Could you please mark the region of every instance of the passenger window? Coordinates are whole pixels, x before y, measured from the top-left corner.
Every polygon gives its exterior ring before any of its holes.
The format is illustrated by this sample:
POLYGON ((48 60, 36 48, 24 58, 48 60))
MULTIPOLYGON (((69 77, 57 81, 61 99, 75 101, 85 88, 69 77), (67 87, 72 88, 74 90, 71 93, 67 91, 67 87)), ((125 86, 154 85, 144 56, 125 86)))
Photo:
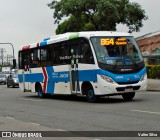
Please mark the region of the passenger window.
POLYGON ((39 65, 39 59, 40 61, 39 54, 39 49, 35 48, 37 49, 32 49, 31 52, 31 67, 34 68, 38 67, 39 65))
POLYGON ((53 52, 54 55, 53 62, 54 65, 62 65, 69 64, 69 50, 66 42, 61 42, 63 43, 59 43, 55 44, 53 52))
POLYGON ((74 54, 76 57, 77 59, 78 57, 78 63, 94 64, 94 60, 92 51, 89 43, 88 40, 87 40, 83 38, 78 38, 80 39, 71 40, 69 43, 70 50, 72 49, 74 50, 74 54))
POLYGON ((82 63, 94 64, 94 60, 91 48, 89 42, 85 40, 82 40, 81 45, 83 58, 82 61, 82 63))

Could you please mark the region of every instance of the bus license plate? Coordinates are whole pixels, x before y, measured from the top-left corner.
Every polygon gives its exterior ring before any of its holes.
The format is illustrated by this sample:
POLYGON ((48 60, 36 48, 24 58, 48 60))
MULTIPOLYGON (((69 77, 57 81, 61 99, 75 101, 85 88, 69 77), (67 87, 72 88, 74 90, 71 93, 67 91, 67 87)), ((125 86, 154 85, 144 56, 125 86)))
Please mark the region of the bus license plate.
POLYGON ((133 89, 131 88, 127 88, 126 87, 125 92, 133 92, 133 89))

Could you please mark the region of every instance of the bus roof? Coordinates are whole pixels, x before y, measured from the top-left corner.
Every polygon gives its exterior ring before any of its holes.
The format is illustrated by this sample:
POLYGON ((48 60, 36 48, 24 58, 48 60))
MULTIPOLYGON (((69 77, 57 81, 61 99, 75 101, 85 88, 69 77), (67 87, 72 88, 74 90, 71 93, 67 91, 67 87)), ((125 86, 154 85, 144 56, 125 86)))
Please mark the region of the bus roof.
POLYGON ((93 36, 132 36, 131 34, 123 32, 107 31, 88 31, 84 32, 70 32, 62 34, 56 35, 46 38, 41 42, 37 43, 35 43, 28 45, 22 47, 22 50, 27 50, 31 48, 39 47, 44 46, 50 44, 59 42, 72 39, 76 38, 81 37, 89 38, 93 36))

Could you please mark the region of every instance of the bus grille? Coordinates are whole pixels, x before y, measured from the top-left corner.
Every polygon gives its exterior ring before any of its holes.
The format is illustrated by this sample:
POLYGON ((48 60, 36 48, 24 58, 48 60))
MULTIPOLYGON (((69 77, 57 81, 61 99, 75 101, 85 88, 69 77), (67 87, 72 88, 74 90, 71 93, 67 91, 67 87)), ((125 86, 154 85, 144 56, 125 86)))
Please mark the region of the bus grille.
POLYGON ((124 85, 131 84, 135 84, 139 82, 140 81, 134 81, 130 82, 116 82, 120 85, 124 85))
MULTIPOLYGON (((126 87, 120 87, 116 88, 117 91, 120 92, 125 91, 126 87)), ((133 88, 132 86, 133 90, 139 90, 140 86, 133 86, 133 88)))

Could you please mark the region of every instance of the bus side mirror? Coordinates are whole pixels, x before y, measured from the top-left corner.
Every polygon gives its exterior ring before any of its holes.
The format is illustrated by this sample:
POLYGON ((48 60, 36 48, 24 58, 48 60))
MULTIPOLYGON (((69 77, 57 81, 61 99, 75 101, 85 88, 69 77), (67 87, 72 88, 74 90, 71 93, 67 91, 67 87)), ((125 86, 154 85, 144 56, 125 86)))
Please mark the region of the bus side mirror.
POLYGON ((16 67, 16 59, 13 59, 13 69, 17 68, 16 67))

